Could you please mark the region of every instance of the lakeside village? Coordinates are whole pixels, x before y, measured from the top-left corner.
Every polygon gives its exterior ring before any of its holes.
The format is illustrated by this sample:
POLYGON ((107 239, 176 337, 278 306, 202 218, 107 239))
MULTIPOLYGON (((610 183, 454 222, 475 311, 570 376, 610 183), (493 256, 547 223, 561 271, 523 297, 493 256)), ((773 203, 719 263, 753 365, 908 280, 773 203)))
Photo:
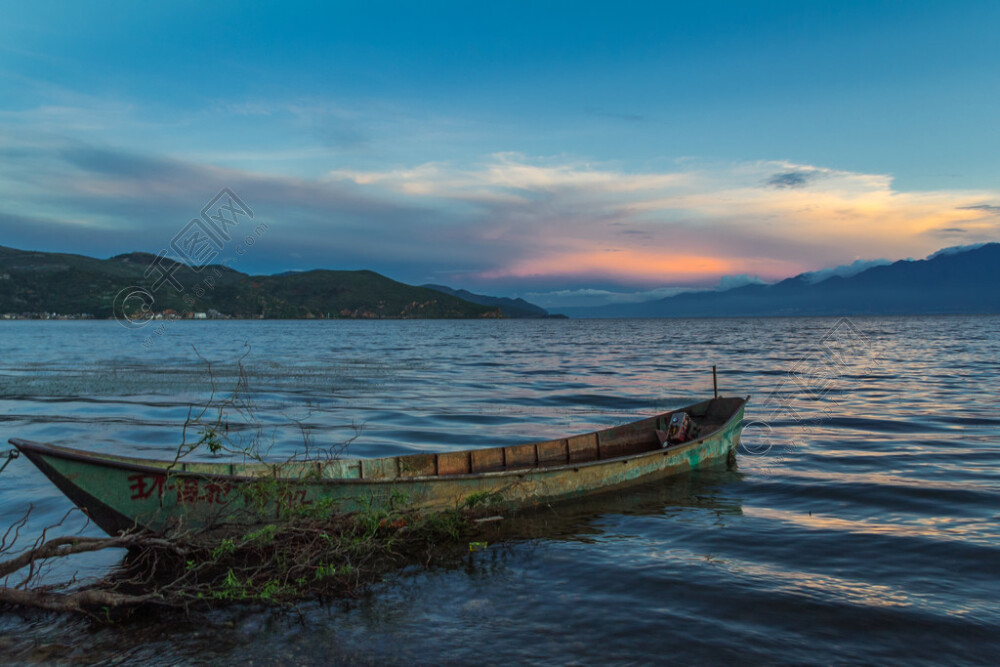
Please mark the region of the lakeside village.
MULTIPOLYGON (((150 321, 267 319, 263 313, 247 316, 225 314, 211 308, 205 312, 191 311, 177 311, 170 308, 162 311, 143 315, 133 313, 124 318, 131 322, 150 321)), ((353 309, 344 308, 337 313, 320 313, 319 315, 309 312, 297 319, 403 319, 408 315, 436 302, 433 300, 425 303, 413 302, 405 308, 402 316, 387 316, 379 312, 375 312, 368 308, 361 307, 353 309)), ((121 319, 115 316, 104 318, 88 313, 66 314, 50 312, 24 312, 20 313, 0 313, 0 320, 74 320, 121 319)), ((479 318, 504 318, 502 312, 498 309, 482 313, 479 318)))
MULTIPOLYGON (((21 313, 6 313, 0 314, 0 319, 7 320, 81 320, 104 319, 116 319, 112 317, 106 318, 98 318, 89 313, 63 314, 52 312, 25 312, 21 313)), ((164 320, 191 319, 195 320, 216 319, 239 319, 210 308, 207 312, 177 311, 168 309, 151 315, 149 319, 154 320, 164 320)))

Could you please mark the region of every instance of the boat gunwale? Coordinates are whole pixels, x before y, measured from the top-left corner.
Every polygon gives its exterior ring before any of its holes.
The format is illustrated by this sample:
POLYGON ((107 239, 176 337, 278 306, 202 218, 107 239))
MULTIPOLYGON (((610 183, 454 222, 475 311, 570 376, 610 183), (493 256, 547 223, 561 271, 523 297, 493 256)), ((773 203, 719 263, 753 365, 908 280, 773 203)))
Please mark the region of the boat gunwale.
MULTIPOLYGON (((679 452, 693 448, 730 427, 750 399, 749 395, 744 398, 719 396, 715 398, 737 398, 740 402, 724 422, 712 431, 687 442, 616 457, 551 465, 536 465, 529 467, 447 475, 429 475, 383 478, 333 478, 273 477, 281 482, 305 482, 324 485, 355 484, 368 485, 419 482, 441 482, 455 480, 500 477, 523 477, 529 474, 574 470, 679 452)), ((132 461, 158 461, 154 459, 121 460, 116 455, 69 448, 11 437, 8 441, 31 458, 31 453, 128 471, 156 474, 168 474, 197 477, 205 479, 222 479, 247 482, 268 478, 268 474, 254 475, 241 475, 178 469, 184 464, 220 466, 248 465, 241 463, 209 462, 197 461, 176 463, 178 467, 149 465, 132 461)), ((621 425, 567 437, 583 437, 611 431, 621 427, 687 410, 706 401, 701 402, 654 415, 621 425)), ((322 460, 304 460, 280 463, 251 463, 264 469, 290 465, 327 464, 322 460)), ((405 454, 368 459, 338 459, 342 461, 376 461, 411 456, 405 454)), ((530 445, 548 441, 534 441, 522 444, 530 445)), ((473 449, 456 451, 478 451, 473 449)), ((486 451, 491 447, 479 448, 486 451)))

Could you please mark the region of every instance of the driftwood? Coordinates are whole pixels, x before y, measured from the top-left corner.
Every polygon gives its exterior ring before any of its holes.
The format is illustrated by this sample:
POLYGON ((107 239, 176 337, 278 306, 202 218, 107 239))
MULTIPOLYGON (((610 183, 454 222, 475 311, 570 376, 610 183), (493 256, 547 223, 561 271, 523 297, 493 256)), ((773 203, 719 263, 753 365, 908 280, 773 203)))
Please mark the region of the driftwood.
POLYGON ((486 516, 488 525, 494 522, 495 508, 480 507, 422 516, 410 511, 378 510, 319 518, 304 516, 279 525, 269 524, 241 534, 188 534, 163 537, 139 533, 108 537, 58 537, 39 541, 28 550, 0 561, 0 603, 64 612, 81 612, 103 620, 112 620, 113 613, 151 606, 185 610, 244 602, 286 605, 310 597, 351 597, 392 569, 407 565, 460 558, 470 544, 481 544, 482 532, 476 519, 486 516), (46 562, 105 549, 128 549, 120 565, 104 578, 73 590, 75 579, 56 585, 42 585, 40 575, 46 562), (19 583, 10 586, 10 578, 27 569, 27 573, 19 583))
POLYGON ((30 590, 2 587, 0 591, 0 603, 60 612, 84 612, 92 615, 95 609, 135 606, 155 601, 156 594, 130 595, 101 590, 84 590, 67 593, 52 593, 41 590, 30 590))

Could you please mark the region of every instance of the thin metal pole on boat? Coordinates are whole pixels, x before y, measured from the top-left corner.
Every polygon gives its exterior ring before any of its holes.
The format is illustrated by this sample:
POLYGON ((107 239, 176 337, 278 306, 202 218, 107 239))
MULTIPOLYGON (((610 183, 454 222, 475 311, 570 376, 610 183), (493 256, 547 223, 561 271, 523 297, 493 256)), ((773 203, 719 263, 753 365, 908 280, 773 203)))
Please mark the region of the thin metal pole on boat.
POLYGON ((3 471, 11 461, 19 457, 20 451, 16 449, 12 449, 8 451, 6 456, 6 460, 0 468, 0 473, 4 472, 3 471))
POLYGON ((717 374, 715 365, 713 365, 713 386, 714 394, 715 398, 719 398, 718 397, 717 374))

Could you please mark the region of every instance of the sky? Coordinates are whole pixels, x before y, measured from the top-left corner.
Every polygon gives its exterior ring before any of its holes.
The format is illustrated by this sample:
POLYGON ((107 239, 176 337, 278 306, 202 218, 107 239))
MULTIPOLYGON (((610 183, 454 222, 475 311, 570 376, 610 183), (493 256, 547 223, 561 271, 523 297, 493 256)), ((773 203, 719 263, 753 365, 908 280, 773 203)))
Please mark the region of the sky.
POLYGON ((213 3, 177 1, 166 3, 3 2, 0 24, 0 245, 107 257, 126 252, 166 250, 224 187, 252 211, 234 227, 233 244, 256 228, 256 240, 233 267, 252 274, 311 269, 371 269, 410 284, 436 283, 500 296, 521 296, 549 308, 660 297, 685 290, 719 288, 878 260, 924 257, 943 247, 998 240, 1000 228, 1000 2, 615 2, 213 3))

